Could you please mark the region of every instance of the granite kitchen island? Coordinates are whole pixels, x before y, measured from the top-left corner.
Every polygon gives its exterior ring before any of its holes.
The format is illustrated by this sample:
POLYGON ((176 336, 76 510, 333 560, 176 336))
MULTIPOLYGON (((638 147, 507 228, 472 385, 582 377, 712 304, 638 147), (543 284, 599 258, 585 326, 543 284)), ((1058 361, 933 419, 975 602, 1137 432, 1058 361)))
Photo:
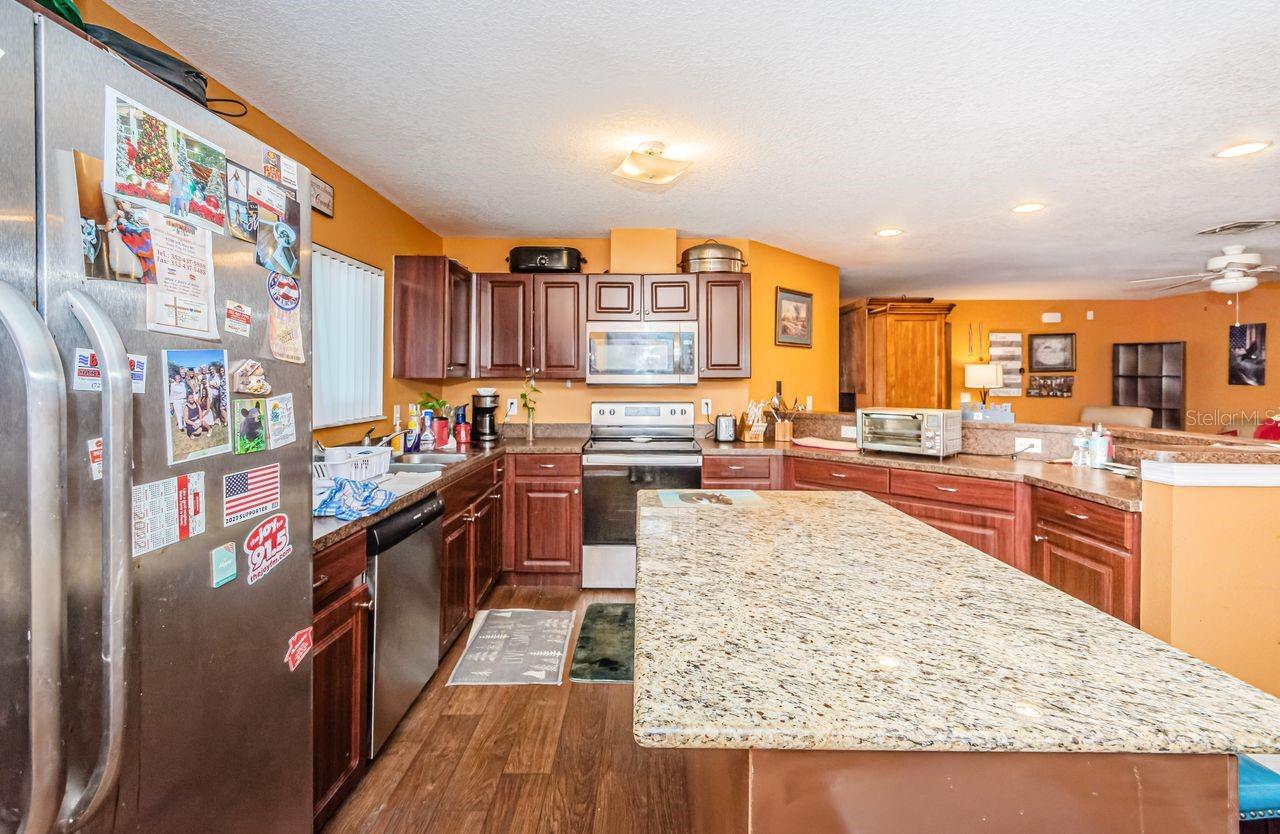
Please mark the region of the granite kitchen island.
POLYGON ((636 609, 634 735, 641 746, 698 749, 690 776, 699 786, 706 830, 770 832, 887 831, 1235 831, 1236 752, 1280 752, 1280 701, 881 503, 857 492, 760 492, 757 504, 662 507, 655 492, 639 495, 636 609))

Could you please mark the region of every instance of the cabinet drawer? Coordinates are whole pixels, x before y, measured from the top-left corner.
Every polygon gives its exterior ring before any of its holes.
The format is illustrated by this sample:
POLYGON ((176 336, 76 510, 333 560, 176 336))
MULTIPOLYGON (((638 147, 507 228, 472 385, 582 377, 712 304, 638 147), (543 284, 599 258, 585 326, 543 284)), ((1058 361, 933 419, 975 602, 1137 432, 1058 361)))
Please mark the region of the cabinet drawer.
POLYGON ((1134 514, 1046 489, 1037 487, 1033 491, 1034 522, 1051 524, 1104 543, 1132 551, 1137 547, 1136 520, 1134 514))
POLYGON ((798 458, 789 461, 791 468, 791 487, 799 489, 846 489, 885 493, 889 492, 889 470, 883 467, 865 466, 798 458))
POLYGON ((552 478, 579 477, 581 473, 581 455, 549 455, 515 454, 513 472, 518 477, 543 477, 552 478))
POLYGON ((893 470, 890 476, 891 494, 922 498, 961 505, 1011 511, 1015 508, 1015 483, 980 478, 903 470, 893 470))
POLYGON ((710 479, 703 477, 700 488, 706 489, 727 490, 741 490, 745 489, 754 490, 773 490, 773 484, 771 480, 740 479, 710 479))
POLYGON ((491 461, 484 464, 441 490, 441 496, 445 503, 445 513, 450 514, 463 509, 477 500, 497 482, 497 471, 496 462, 491 461))
POLYGON ((719 456, 703 456, 702 475, 704 481, 717 480, 768 480, 771 476, 771 456, 723 455, 719 456))
POLYGON ((366 571, 367 557, 367 531, 361 530, 313 556, 313 610, 319 610, 323 604, 338 592, 350 588, 354 580, 366 571))

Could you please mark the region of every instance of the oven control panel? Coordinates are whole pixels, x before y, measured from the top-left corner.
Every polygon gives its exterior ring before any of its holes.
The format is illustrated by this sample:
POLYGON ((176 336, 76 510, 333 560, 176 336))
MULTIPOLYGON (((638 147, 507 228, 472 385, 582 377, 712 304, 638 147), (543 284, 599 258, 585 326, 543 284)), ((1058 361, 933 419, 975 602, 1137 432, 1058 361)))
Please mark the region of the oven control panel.
POLYGON ((594 402, 591 407, 591 425, 620 426, 692 426, 696 421, 696 408, 693 402, 673 402, 667 403, 626 401, 628 402, 594 402))

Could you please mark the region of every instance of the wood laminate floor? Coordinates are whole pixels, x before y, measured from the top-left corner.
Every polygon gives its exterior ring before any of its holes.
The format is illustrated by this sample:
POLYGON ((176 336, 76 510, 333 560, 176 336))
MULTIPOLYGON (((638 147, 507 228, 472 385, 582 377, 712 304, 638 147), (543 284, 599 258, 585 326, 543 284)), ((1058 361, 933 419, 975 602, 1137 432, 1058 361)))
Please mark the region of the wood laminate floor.
POLYGON ((639 748, 632 739, 632 685, 568 682, 568 668, 583 612, 589 603, 633 600, 630 591, 581 591, 569 588, 499 587, 492 592, 485 607, 575 610, 578 614, 562 686, 444 686, 466 643, 461 637, 353 794, 324 829, 323 834, 414 834, 576 832, 678 834, 691 829, 683 751, 639 748))

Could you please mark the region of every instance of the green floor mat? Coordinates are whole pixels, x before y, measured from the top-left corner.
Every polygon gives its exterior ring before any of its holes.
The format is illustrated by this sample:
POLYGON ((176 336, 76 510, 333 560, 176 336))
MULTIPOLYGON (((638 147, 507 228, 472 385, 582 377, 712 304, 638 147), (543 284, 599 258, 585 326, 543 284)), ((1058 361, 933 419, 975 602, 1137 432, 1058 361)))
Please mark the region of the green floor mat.
POLYGON ((569 679, 576 682, 631 682, 633 677, 634 631, 634 603, 597 603, 588 605, 575 649, 569 679))

